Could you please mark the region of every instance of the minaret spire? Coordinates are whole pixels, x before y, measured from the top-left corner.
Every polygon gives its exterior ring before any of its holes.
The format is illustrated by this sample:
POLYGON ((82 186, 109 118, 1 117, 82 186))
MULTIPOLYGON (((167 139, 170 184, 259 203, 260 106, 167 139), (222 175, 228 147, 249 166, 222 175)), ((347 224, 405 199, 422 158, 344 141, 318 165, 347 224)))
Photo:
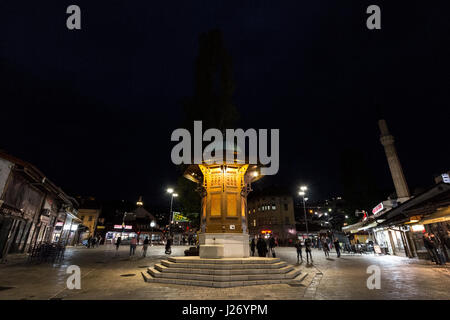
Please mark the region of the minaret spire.
POLYGON ((400 161, 398 157, 394 143, 394 137, 390 133, 386 122, 383 118, 378 122, 381 134, 380 139, 381 142, 384 147, 389 166, 394 184, 396 190, 397 198, 401 200, 405 200, 410 197, 408 186, 405 179, 400 161))

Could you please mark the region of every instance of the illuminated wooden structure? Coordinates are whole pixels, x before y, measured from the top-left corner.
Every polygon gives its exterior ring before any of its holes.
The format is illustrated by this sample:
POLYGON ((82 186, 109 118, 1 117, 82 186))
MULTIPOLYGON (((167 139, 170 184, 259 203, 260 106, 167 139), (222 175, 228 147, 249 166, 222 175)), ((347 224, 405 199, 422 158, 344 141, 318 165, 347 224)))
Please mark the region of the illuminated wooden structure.
MULTIPOLYGON (((189 166, 184 175, 188 179, 197 183, 202 198, 201 215, 201 233, 199 237, 200 249, 200 257, 214 258, 229 257, 249 257, 249 239, 247 225, 247 196, 251 189, 251 183, 261 178, 258 166, 241 163, 235 159, 234 161, 222 164, 216 164, 210 159, 205 159, 202 164, 189 166)), ((232 146, 235 157, 237 153, 236 148, 232 146)), ((219 148, 221 152, 226 148, 219 148)))

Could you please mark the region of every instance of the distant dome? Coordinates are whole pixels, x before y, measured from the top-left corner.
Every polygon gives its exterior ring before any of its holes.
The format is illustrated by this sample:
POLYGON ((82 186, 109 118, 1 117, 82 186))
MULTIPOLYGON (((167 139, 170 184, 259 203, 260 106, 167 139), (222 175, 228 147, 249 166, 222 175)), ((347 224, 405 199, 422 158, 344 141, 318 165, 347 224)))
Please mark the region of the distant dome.
POLYGON ((237 153, 241 153, 242 151, 240 147, 235 143, 228 141, 215 141, 209 144, 208 144, 204 150, 206 152, 212 152, 214 149, 219 152, 225 152, 229 150, 237 153))

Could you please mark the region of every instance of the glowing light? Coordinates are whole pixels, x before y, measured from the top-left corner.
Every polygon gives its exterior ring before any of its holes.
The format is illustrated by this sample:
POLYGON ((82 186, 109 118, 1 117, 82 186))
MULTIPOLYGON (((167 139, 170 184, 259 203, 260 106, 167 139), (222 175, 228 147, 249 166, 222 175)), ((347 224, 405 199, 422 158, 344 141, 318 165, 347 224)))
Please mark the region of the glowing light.
POLYGON ((412 231, 416 232, 420 232, 425 230, 424 226, 420 224, 415 224, 417 225, 413 225, 411 226, 412 230, 412 231))
POLYGON ((169 193, 173 193, 174 191, 174 189, 170 188, 168 188, 167 191, 169 193))

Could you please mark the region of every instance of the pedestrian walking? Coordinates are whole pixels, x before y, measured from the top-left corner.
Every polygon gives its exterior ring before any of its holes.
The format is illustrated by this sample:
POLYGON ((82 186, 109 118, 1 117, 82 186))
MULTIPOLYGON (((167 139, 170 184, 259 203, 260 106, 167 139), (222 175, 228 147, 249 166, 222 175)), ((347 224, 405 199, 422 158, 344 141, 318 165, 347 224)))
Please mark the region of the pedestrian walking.
POLYGON ((254 238, 253 237, 250 244, 251 254, 253 257, 255 254, 256 243, 254 238))
POLYGON ((325 254, 325 257, 328 258, 329 258, 329 247, 327 239, 324 241, 323 242, 323 250, 325 254))
POLYGON ((119 247, 121 243, 121 236, 119 236, 116 240, 116 244, 115 242, 116 248, 116 255, 119 249, 119 247))
POLYGON ((101 235, 98 235, 97 240, 96 244, 97 242, 97 246, 98 248, 102 239, 101 235))
POLYGON ((92 243, 92 236, 89 236, 88 240, 87 241, 87 248, 90 248, 92 243))
POLYGON ((171 254, 171 248, 172 240, 169 238, 168 237, 165 248, 165 253, 167 254, 171 254))
POLYGON ((134 256, 137 244, 137 241, 136 237, 133 237, 130 242, 130 257, 133 256, 134 256))
POLYGON ((303 263, 302 250, 302 244, 300 239, 298 240, 297 241, 295 245, 297 253, 297 263, 300 263, 300 258, 303 263))
POLYGON ((337 254, 338 259, 339 258, 341 254, 340 251, 341 251, 341 247, 339 242, 337 238, 334 242, 334 246, 337 254))
POLYGON ((146 257, 148 247, 149 243, 149 239, 148 236, 144 239, 143 246, 143 257, 146 257))

